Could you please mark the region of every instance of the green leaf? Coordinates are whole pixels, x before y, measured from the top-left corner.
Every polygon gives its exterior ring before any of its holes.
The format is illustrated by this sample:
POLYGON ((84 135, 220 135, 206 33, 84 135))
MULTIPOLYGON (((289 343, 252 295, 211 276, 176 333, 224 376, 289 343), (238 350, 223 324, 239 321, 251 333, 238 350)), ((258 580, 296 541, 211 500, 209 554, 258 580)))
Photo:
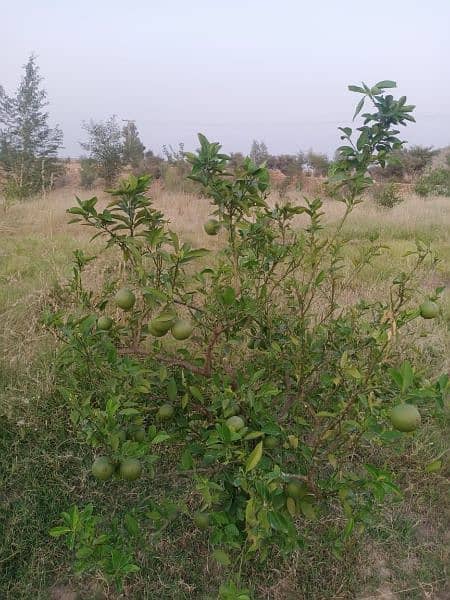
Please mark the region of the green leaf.
POLYGON ((316 520, 316 513, 314 508, 313 505, 308 502, 304 500, 299 501, 300 508, 305 517, 310 520, 316 520))
POLYGON ((169 381, 167 385, 167 390, 168 398, 171 402, 175 402, 177 398, 178 391, 176 382, 174 378, 172 377, 169 381))
POLYGON ((365 94, 365 90, 361 87, 354 85, 349 85, 347 90, 358 93, 362 93, 365 94))
POLYGON ((221 295, 222 302, 226 305, 232 305, 236 298, 236 294, 235 289, 230 286, 226 286, 228 287, 225 287, 221 295))
POLYGON ((396 88, 397 86, 396 82, 391 80, 384 80, 377 83, 376 83, 374 87, 381 89, 392 88, 396 88))
POLYGON ((263 451, 263 443, 261 440, 256 446, 249 456, 246 462, 245 471, 248 472, 252 470, 257 466, 260 461, 262 457, 263 451))
POLYGON ((50 536, 55 537, 59 537, 66 534, 71 532, 71 528, 62 526, 58 526, 53 528, 49 531, 50 536))
POLYGON ((426 465, 425 467, 425 471, 429 473, 433 473, 438 472, 442 469, 442 460, 434 460, 426 465))
POLYGON ((353 116, 353 121, 362 109, 364 105, 365 98, 363 97, 358 103, 353 116))
POLYGON ((231 560, 228 554, 224 551, 220 549, 215 549, 213 552, 213 556, 220 565, 227 566, 231 564, 231 560))
POLYGON ((290 497, 288 497, 286 501, 287 510, 292 517, 295 517, 298 513, 298 511, 296 503, 294 499, 290 497))
POLYGON ((169 439, 170 439, 171 436, 169 434, 162 432, 160 433, 159 433, 151 440, 151 444, 153 445, 156 444, 161 443, 169 439))

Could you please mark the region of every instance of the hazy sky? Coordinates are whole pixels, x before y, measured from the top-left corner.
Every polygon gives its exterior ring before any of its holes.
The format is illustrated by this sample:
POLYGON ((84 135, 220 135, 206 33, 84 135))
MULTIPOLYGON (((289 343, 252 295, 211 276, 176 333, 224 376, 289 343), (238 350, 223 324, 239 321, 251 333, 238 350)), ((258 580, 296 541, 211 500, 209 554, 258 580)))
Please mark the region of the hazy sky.
POLYGON ((213 140, 222 142, 225 149, 248 152, 253 138, 263 139, 274 154, 311 148, 331 154, 339 142, 337 128, 350 118, 357 96, 347 91, 346 85, 364 80, 371 85, 381 79, 395 79, 410 102, 417 105, 417 125, 409 127, 405 137, 411 142, 439 146, 450 144, 450 0, 277 0, 169 0, 75 0, 0 0, 2 21, 0 39, 0 82, 9 92, 16 88, 22 66, 31 52, 36 52, 49 96, 52 121, 60 123, 65 135, 65 154, 80 155, 79 141, 84 139, 81 122, 90 118, 103 119, 115 113, 122 119, 135 119, 146 147, 160 153, 162 145, 184 141, 187 150, 196 146, 196 132, 201 131, 213 140))

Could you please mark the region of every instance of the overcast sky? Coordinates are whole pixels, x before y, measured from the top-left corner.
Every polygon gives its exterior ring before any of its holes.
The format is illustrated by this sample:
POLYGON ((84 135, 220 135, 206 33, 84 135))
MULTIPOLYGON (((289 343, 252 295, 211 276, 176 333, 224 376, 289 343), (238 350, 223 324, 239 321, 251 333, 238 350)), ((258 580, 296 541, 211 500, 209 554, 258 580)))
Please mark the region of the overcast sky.
POLYGON ((223 144, 225 149, 248 152, 253 138, 263 139, 274 154, 312 148, 331 154, 339 142, 337 127, 347 122, 357 98, 345 86, 363 80, 370 84, 385 78, 398 81, 400 95, 408 95, 408 101, 417 105, 416 122, 404 136, 412 143, 442 146, 450 144, 450 0, 277 0, 156 0, 78 0, 74 2, 59 0, 1 0, 0 82, 9 93, 17 87, 23 65, 31 52, 36 53, 49 97, 52 122, 58 122, 65 133, 65 155, 79 156, 79 141, 84 139, 80 122, 93 118, 98 121, 116 113, 120 119, 135 119, 145 145, 159 154, 162 145, 184 142, 187 150, 195 147, 198 130, 223 144))

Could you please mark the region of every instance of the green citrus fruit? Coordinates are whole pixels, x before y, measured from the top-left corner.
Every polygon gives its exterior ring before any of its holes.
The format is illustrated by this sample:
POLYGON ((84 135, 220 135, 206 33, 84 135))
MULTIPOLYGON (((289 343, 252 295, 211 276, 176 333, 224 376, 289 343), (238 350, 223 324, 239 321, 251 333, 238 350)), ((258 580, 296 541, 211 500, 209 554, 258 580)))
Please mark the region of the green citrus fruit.
POLYGON ((191 333, 192 335, 193 328, 192 324, 188 321, 183 319, 176 320, 171 329, 171 333, 176 340, 184 340, 190 337, 191 333))
POLYGON ((210 521, 210 519, 209 514, 202 512, 197 512, 194 516, 194 522, 197 527, 201 530, 205 530, 209 527, 210 521))
POLYGON ((161 405, 159 409, 157 414, 160 419, 167 420, 172 418, 174 414, 174 408, 171 404, 167 403, 166 403, 162 405, 161 405))
POLYGON ((145 440, 146 436, 146 430, 143 428, 137 428, 132 431, 132 438, 133 440, 138 442, 142 442, 145 440))
POLYGON ((295 498, 299 498, 303 496, 304 494, 304 489, 299 483, 292 481, 287 484, 286 488, 286 492, 287 496, 288 496, 295 499, 295 498))
POLYGON ((128 481, 133 481, 139 478, 142 472, 142 466, 139 460, 134 458, 129 458, 123 460, 120 465, 119 471, 122 478, 128 481))
POLYGON ((217 235, 220 229, 220 222, 215 219, 209 219, 204 225, 204 229, 207 234, 212 236, 217 235))
POLYGON ((236 415, 230 417, 226 420, 226 424, 229 429, 234 432, 236 432, 242 429, 245 425, 245 423, 241 416, 236 415))
POLYGON ((238 414, 240 409, 239 408, 238 404, 234 402, 232 402, 223 410, 223 414, 225 418, 227 418, 238 414))
POLYGON ((125 430, 119 430, 117 435, 118 435, 120 441, 125 442, 127 437, 126 432, 125 430))
POLYGON ((115 299, 116 305, 125 311, 131 310, 135 303, 136 299, 132 291, 126 288, 121 288, 116 294, 115 299))
POLYGON ((149 323, 149 328, 148 326, 149 331, 153 336, 157 337, 161 337, 165 335, 171 327, 167 327, 160 322, 155 319, 149 323))
POLYGON ((112 328, 113 322, 112 318, 108 316, 102 316, 97 320, 97 325, 98 329, 107 331, 108 330, 112 328))
POLYGON ((419 308, 421 316, 425 319, 432 319, 437 317, 439 313, 439 306, 435 302, 431 301, 427 301, 422 303, 419 308))
POLYGON ((264 438, 263 443, 264 447, 268 449, 273 449, 277 447, 278 445, 278 440, 276 437, 270 436, 268 436, 264 438))
POLYGON ((406 432, 414 431, 421 424, 421 416, 416 406, 405 403, 395 405, 391 412, 391 422, 394 428, 399 431, 406 432))
POLYGON ((108 480, 112 475, 114 471, 114 467, 109 458, 104 456, 99 456, 101 457, 96 458, 92 466, 92 474, 98 479, 102 481, 108 480))

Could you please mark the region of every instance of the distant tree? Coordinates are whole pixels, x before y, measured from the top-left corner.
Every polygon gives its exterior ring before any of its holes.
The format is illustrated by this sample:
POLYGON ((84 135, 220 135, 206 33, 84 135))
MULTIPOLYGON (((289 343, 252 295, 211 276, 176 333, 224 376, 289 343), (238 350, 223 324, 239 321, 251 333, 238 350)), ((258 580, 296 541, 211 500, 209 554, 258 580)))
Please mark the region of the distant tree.
POLYGON ((97 168, 96 161, 92 158, 84 157, 80 157, 80 183, 83 188, 88 189, 92 188, 97 177, 97 168))
POLYGON ((143 143, 141 142, 137 128, 134 121, 129 120, 122 130, 123 140, 123 164, 130 165, 134 168, 137 168, 143 160, 145 147, 143 143))
POLYGON ((431 165, 433 158, 437 152, 430 147, 415 145, 410 148, 398 150, 392 153, 389 162, 384 169, 377 167, 372 170, 377 179, 389 181, 400 181, 407 177, 415 179, 423 174, 426 169, 431 165))
POLYGON ((244 155, 240 152, 233 152, 231 153, 230 154, 230 167, 234 170, 240 167, 243 163, 245 159, 244 155))
POLYGON ((433 157, 437 152, 430 147, 417 145, 414 145, 402 152, 401 162, 403 163, 406 173, 413 176, 413 177, 421 175, 427 167, 431 165, 433 157))
POLYGON ((62 147, 63 133, 58 126, 51 128, 48 123, 49 115, 45 108, 48 104, 46 91, 41 86, 42 79, 36 61, 36 57, 32 55, 24 67, 25 73, 14 96, 8 96, 0 85, 0 168, 4 175, 7 195, 21 199, 26 198, 40 191, 45 193, 53 185, 54 179, 64 171, 63 163, 58 159, 58 150, 62 147))
POLYGON ((184 142, 180 142, 178 145, 178 150, 174 149, 172 145, 168 146, 164 144, 162 148, 163 153, 168 163, 174 164, 175 163, 182 163, 186 162, 185 159, 184 142))
POLYGON ((265 162, 269 158, 269 154, 268 149, 264 141, 253 140, 250 152, 250 157, 253 163, 257 165, 260 165, 265 162))
POLYGON ((267 159, 267 166, 271 169, 279 169, 282 173, 291 177, 298 175, 301 173, 306 162, 306 158, 302 152, 300 152, 295 155, 286 154, 276 155, 270 155, 267 159))
POLYGON ((80 144, 83 149, 89 153, 89 157, 95 161, 97 168, 98 175, 104 179, 107 186, 113 184, 120 172, 123 162, 123 156, 124 146, 123 141, 122 132, 115 115, 104 121, 96 122, 92 121, 83 123, 83 129, 88 133, 89 141, 80 144))
POLYGON ((311 149, 306 156, 306 163, 313 172, 314 176, 325 176, 328 172, 331 163, 327 156, 324 154, 313 152, 311 149))

